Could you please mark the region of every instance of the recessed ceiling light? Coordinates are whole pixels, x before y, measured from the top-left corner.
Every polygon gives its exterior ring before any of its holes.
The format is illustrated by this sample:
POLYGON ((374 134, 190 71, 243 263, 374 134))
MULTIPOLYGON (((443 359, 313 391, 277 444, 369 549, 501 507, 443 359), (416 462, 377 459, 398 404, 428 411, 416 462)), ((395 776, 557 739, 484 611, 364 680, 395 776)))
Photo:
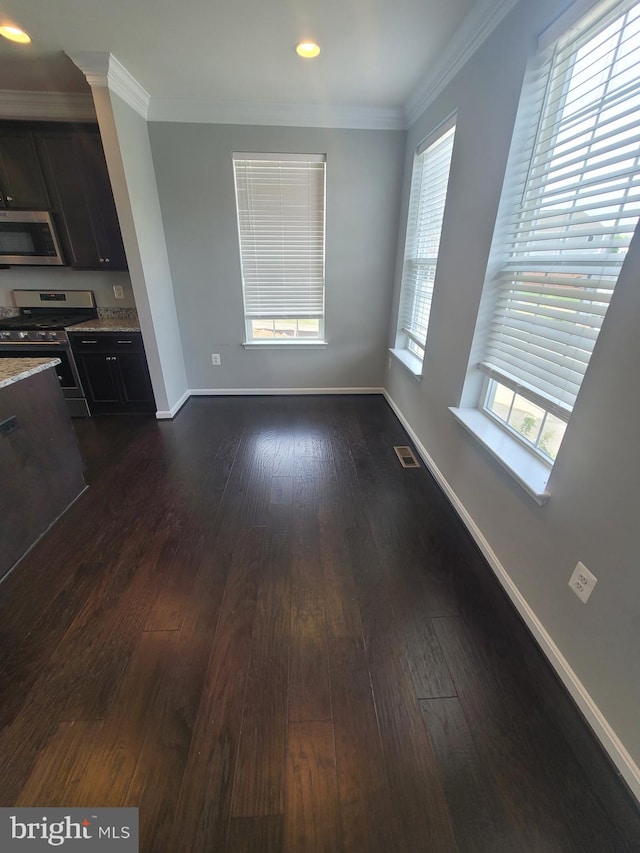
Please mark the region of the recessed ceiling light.
POLYGON ((12 41, 23 44, 27 44, 31 42, 30 36, 25 32, 18 28, 13 26, 6 25, 4 26, 0 26, 0 35, 9 40, 12 41))
POLYGON ((304 41, 297 44, 295 48, 298 55, 304 58, 314 58, 318 56, 320 52, 320 47, 315 42, 309 41, 304 41))

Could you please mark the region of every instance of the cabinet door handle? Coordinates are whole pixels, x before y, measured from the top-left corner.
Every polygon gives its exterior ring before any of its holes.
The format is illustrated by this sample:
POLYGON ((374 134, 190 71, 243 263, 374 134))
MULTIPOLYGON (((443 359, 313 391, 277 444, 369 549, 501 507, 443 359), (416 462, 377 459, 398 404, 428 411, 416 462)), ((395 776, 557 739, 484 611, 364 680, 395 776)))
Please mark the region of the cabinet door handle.
POLYGON ((98 341, 96 340, 81 340, 81 344, 97 344, 98 341))
POLYGON ((133 340, 117 340, 117 344, 132 344, 133 342, 133 340))

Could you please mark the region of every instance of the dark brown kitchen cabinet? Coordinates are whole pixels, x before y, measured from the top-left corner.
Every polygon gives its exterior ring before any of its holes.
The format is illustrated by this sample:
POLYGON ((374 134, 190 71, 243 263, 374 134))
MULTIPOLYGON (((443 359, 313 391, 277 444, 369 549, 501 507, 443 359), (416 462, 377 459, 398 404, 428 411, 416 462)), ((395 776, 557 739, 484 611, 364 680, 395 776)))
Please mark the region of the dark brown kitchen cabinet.
POLYGON ((140 333, 94 333, 70 332, 69 336, 75 360, 91 414, 150 413, 155 412, 155 402, 141 335, 140 333))
POLYGON ((127 263, 100 136, 97 128, 72 126, 68 128, 53 127, 35 131, 36 145, 50 194, 58 232, 67 258, 73 267, 81 269, 127 270, 127 263))
POLYGON ((35 143, 33 132, 27 128, 0 126, 0 207, 14 209, 49 209, 50 202, 35 143))

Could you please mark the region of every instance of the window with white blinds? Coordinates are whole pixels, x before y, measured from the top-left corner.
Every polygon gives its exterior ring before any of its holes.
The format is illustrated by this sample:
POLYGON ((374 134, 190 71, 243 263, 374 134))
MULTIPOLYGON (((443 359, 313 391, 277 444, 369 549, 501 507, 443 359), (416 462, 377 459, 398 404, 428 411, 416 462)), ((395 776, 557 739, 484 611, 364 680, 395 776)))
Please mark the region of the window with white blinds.
POLYGON ((455 132, 455 119, 452 118, 418 148, 414 162, 410 197, 401 292, 397 348, 409 350, 420 362, 424 355, 445 205, 455 132))
POLYGON ((324 333, 325 155, 252 154, 233 154, 247 341, 274 342, 321 340, 324 333))
POLYGON ((485 298, 490 299, 491 320, 479 369, 565 422, 572 410, 640 213, 640 2, 625 2, 602 4, 541 55, 525 93, 531 102, 526 140, 509 164, 505 193, 512 200, 510 216, 494 241, 492 256, 497 272, 486 283, 485 298))

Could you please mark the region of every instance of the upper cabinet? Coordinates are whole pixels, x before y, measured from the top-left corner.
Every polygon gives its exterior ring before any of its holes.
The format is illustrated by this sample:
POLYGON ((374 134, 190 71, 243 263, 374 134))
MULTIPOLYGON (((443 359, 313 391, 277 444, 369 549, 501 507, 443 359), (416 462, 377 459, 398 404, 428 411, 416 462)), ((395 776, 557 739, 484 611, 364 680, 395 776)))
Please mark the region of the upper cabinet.
POLYGON ((0 208, 21 209, 49 209, 51 205, 39 160, 33 132, 29 128, 17 127, 0 127, 0 208))
POLYGON ((35 140, 46 183, 51 197, 51 205, 64 251, 71 265, 81 269, 127 270, 126 258, 99 132, 94 126, 59 126, 46 127, 35 132, 35 140))

